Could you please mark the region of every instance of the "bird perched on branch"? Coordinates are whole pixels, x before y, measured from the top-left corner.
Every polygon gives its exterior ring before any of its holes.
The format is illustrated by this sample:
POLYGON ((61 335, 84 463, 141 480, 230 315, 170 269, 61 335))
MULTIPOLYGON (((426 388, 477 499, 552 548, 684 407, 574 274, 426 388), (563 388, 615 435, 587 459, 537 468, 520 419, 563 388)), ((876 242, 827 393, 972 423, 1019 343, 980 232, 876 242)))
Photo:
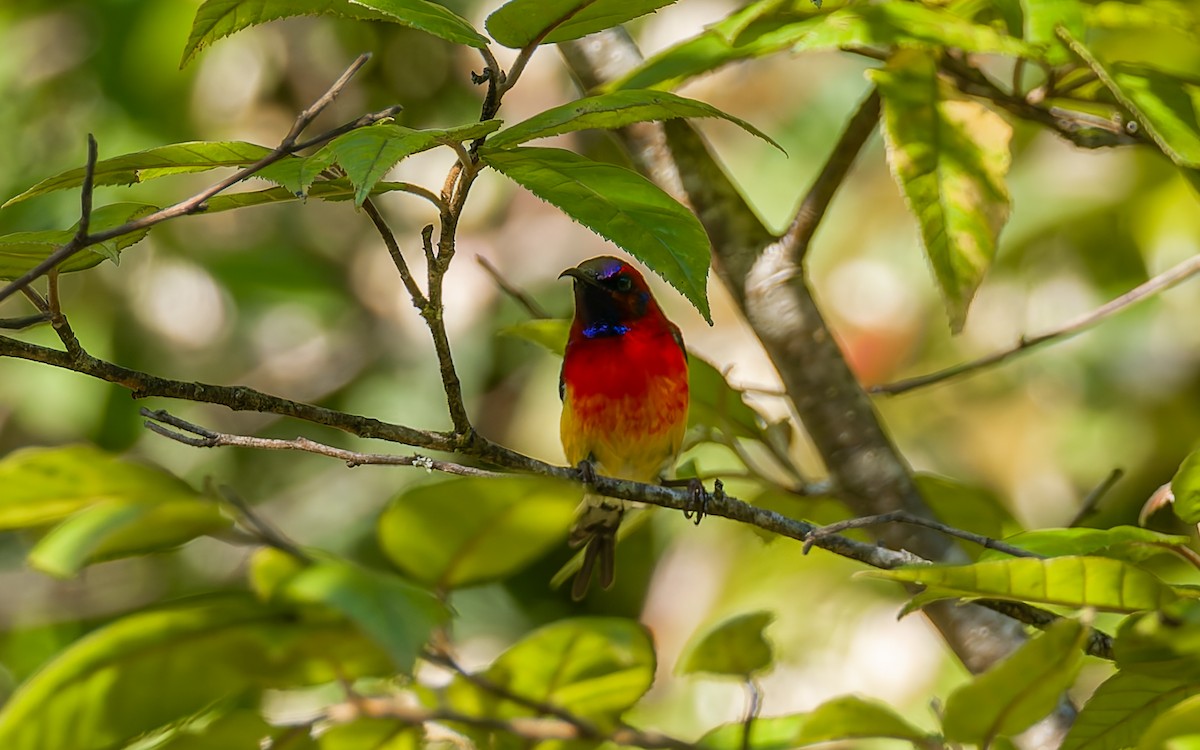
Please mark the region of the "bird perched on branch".
MULTIPOLYGON (((567 343, 560 380, 560 396, 563 402, 561 437, 567 459, 588 476, 601 475, 642 482, 656 482, 660 472, 677 458, 686 429, 688 406, 688 360, 679 329, 664 316, 640 272, 618 258, 604 256, 591 259, 559 275, 574 279, 575 315, 567 343)), ((586 546, 583 563, 572 584, 572 598, 581 599, 586 593, 597 561, 601 587, 610 588, 614 578, 615 534, 626 507, 625 500, 586 494, 569 538, 573 547, 586 546)))

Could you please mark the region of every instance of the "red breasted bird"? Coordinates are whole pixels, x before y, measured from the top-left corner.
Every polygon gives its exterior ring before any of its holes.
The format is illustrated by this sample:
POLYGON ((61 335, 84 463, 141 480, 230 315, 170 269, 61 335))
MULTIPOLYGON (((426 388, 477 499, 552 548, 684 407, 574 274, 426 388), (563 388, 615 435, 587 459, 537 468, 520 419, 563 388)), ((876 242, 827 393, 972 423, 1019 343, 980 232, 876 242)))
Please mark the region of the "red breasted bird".
MULTIPOLYGON (((618 258, 605 256, 593 258, 560 274, 574 279, 575 315, 567 343, 560 380, 560 396, 562 400, 561 437, 567 460, 587 472, 642 482, 656 482, 660 472, 677 458, 686 428, 688 405, 687 358, 679 329, 663 315, 640 272, 618 258)), ((586 545, 584 560, 572 586, 573 599, 585 596, 597 560, 601 586, 608 589, 614 578, 615 534, 627 504, 622 500, 591 494, 585 496, 569 538, 572 546, 586 545)))

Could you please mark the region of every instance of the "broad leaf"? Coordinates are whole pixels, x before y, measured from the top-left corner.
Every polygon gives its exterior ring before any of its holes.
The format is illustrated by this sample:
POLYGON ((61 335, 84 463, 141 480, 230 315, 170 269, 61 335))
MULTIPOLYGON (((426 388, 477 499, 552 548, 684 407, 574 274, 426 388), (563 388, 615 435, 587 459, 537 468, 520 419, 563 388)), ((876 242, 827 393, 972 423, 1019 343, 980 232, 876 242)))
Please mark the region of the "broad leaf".
POLYGON ((937 588, 959 597, 996 598, 1079 608, 1087 607, 1116 612, 1131 612, 1156 609, 1176 599, 1176 594, 1152 573, 1119 560, 1100 557, 1060 557, 1051 559, 1017 558, 982 562, 963 566, 930 565, 909 567, 886 571, 863 571, 860 575, 917 583, 937 588))
POLYGON ((1063 692, 1073 684, 1084 659, 1082 648, 1089 630, 1075 620, 1061 620, 1030 640, 1001 662, 951 694, 946 703, 943 723, 946 739, 986 747, 998 736, 1010 736, 1022 731, 1051 712, 1057 704, 1063 692))
POLYGON ((1153 69, 1114 66, 1111 70, 1097 59, 1086 46, 1073 37, 1063 28, 1060 33, 1070 47, 1096 75, 1121 105, 1127 109, 1165 155, 1182 168, 1193 169, 1200 167, 1200 123, 1197 119, 1196 104, 1189 90, 1195 91, 1198 87, 1185 85, 1184 81, 1153 69))
POLYGON ((783 151, 779 144, 752 125, 705 103, 666 92, 647 90, 625 90, 586 98, 552 108, 503 130, 488 141, 487 149, 509 148, 531 140, 592 128, 615 129, 639 122, 667 120, 681 118, 720 118, 731 122, 783 151))
POLYGON ((487 164, 561 210, 580 223, 626 250, 682 293, 711 324, 706 289, 710 252, 710 245, 704 229, 692 213, 643 176, 623 167, 593 161, 564 150, 526 147, 482 154, 487 164))
MULTIPOLYGON (((689 426, 701 425, 726 430, 736 437, 761 439, 763 431, 759 424, 764 419, 745 402, 741 392, 732 387, 718 369, 697 355, 689 353, 689 426)), ((571 321, 563 319, 542 319, 525 321, 500 329, 499 334, 521 338, 539 345, 561 357, 564 351, 571 321)))
POLYGON ((267 687, 297 686, 382 673, 390 667, 375 647, 341 624, 301 621, 291 612, 265 607, 248 596, 229 595, 192 600, 128 616, 99 629, 67 648, 25 683, 0 710, 0 746, 8 748, 54 748, 58 750, 104 750, 193 715, 222 699, 267 687))
POLYGON ((691 643, 679 660, 676 670, 678 674, 704 673, 735 676, 745 679, 756 673, 771 668, 773 661, 773 649, 765 637, 764 630, 774 619, 774 614, 765 610, 736 616, 725 620, 691 643))
POLYGON ((426 746, 422 730, 394 719, 363 718, 349 723, 336 725, 323 732, 318 739, 318 747, 322 750, 418 750, 426 746))
POLYGON ((1159 715, 1185 698, 1200 694, 1200 683, 1189 683, 1174 679, 1135 674, 1119 671, 1098 687, 1081 710, 1061 746, 1061 750, 1115 750, 1135 746, 1146 729, 1159 715))
MULTIPOLYGON (((28 271, 73 239, 78 223, 69 230, 22 232, 0 236, 0 279, 13 279, 28 271)), ((148 233, 150 229, 141 229, 92 246, 76 253, 56 267, 62 272, 86 270, 100 264, 105 258, 117 262, 121 251, 141 241, 148 233)), ((88 230, 93 234, 118 227, 159 210, 157 206, 135 203, 116 203, 94 209, 88 230)))
POLYGON ((1052 64, 1061 65, 1069 60, 1069 51, 1059 40, 1055 33, 1056 27, 1062 25, 1074 36, 1082 36, 1085 28, 1083 3, 1079 0, 1020 0, 1024 13, 1024 36, 1028 43, 1045 48, 1045 59, 1052 64))
POLYGON ((671 4, 677 0, 511 0, 490 15, 485 22, 486 29, 497 42, 509 48, 521 48, 533 43, 553 43, 574 39, 621 24, 671 4))
POLYGON ((1200 747, 1200 696, 1192 696, 1172 707, 1156 718, 1141 736, 1137 746, 1137 750, 1186 750, 1200 747))
POLYGON ((450 615, 449 610, 430 593, 388 573, 360 568, 348 562, 318 562, 296 574, 283 584, 279 591, 284 598, 308 604, 319 604, 342 613, 385 648, 401 672, 410 673, 418 653, 428 640, 433 629, 447 621, 450 615))
POLYGON ((89 445, 78 445, 58 448, 27 448, 15 451, 0 461, 0 522, 0 530, 42 526, 62 520, 89 506, 110 502, 165 503, 198 501, 199 496, 189 485, 165 471, 151 466, 127 461, 89 445))
POLYGON ((213 533, 229 527, 231 523, 211 500, 197 497, 190 500, 160 501, 156 498, 135 500, 107 500, 87 507, 61 523, 42 538, 28 555, 28 562, 32 567, 62 578, 74 576, 86 565, 95 562, 171 548, 203 535, 213 533))
POLYGON ((1189 454, 1181 464, 1171 482, 1171 490, 1175 498, 1172 506, 1175 513, 1182 521, 1189 523, 1200 523, 1200 449, 1189 454))
MULTIPOLYGON (((644 626, 631 619, 602 617, 586 617, 558 621, 534 631, 506 651, 482 674, 488 680, 519 696, 556 706, 591 721, 611 722, 636 702, 652 684, 655 668, 655 655, 649 635, 644 626)), ((503 717, 527 716, 536 713, 529 708, 486 692, 460 677, 449 686, 445 694, 451 707, 472 715, 503 717)))
MULTIPOLYGON (((1189 537, 1165 534, 1132 526, 1119 526, 1109 529, 1074 528, 1040 529, 1018 533, 1003 539, 1008 544, 1048 557, 1075 555, 1099 555, 1134 561, 1145 559, 1156 554, 1168 552, 1170 547, 1184 546, 1190 542, 1189 537)), ((997 550, 986 550, 980 555, 981 560, 1008 558, 1006 554, 997 550)))
POLYGON ((427 32, 448 41, 482 49, 488 45, 488 39, 474 29, 470 23, 450 10, 442 4, 425 0, 350 0, 356 5, 362 6, 382 13, 387 19, 405 26, 427 32))
MULTIPOLYGON (((320 173, 335 162, 341 166, 356 189, 354 198, 356 205, 361 205, 385 174, 403 158, 442 145, 480 138, 498 129, 502 124, 497 119, 449 129, 417 130, 388 123, 357 129, 334 139, 308 158, 298 174, 289 176, 298 180, 297 184, 285 184, 286 188, 304 193, 320 173)), ((282 173, 268 172, 268 178, 277 177, 282 173)))
MULTIPOLYGON (((1118 0, 1104 0, 1093 5, 1084 5, 1085 28, 1115 29, 1124 32, 1132 30, 1168 30, 1190 33, 1194 38, 1200 30, 1200 18, 1191 3, 1174 0, 1143 0, 1137 3, 1122 2, 1118 0)), ((1074 36, 1079 39, 1083 35, 1072 30, 1074 36)))
POLYGON ((1118 666, 1124 672, 1187 681, 1200 685, 1200 601, 1194 598, 1187 598, 1166 606, 1162 612, 1151 612, 1128 618, 1119 627, 1113 648, 1118 666))
POLYGON ((404 572, 435 589, 446 590, 503 578, 516 572, 563 542, 578 502, 579 490, 565 482, 542 477, 478 478, 461 477, 406 489, 390 503, 378 522, 379 543, 385 555, 404 572))
POLYGON ((388 21, 417 29, 454 42, 481 48, 488 42, 469 23, 443 6, 425 0, 280 0, 206 0, 198 9, 182 56, 180 67, 186 66, 200 50, 218 40, 247 28, 283 18, 307 15, 327 15, 358 20, 388 21))
MULTIPOLYGON (((94 186, 128 185, 177 174, 201 172, 222 167, 241 167, 252 164, 271 153, 271 149, 245 142, 188 142, 159 147, 98 161, 94 173, 94 186)), ((85 173, 84 168, 76 168, 45 179, 5 203, 1 208, 32 198, 65 189, 81 187, 85 173)))
MULTIPOLYGON (((891 738, 910 741, 919 745, 933 745, 936 738, 913 726, 899 716, 890 708, 878 702, 853 696, 846 696, 830 700, 808 713, 758 719, 753 722, 749 738, 749 749, 754 750, 783 750, 831 741, 874 738, 891 738)), ((699 742, 699 746, 711 750, 739 750, 743 749, 744 723, 722 725, 707 733, 699 742)))
POLYGON ((883 47, 958 48, 968 52, 1005 54, 1036 57, 1036 50, 1021 41, 942 9, 904 2, 860 3, 821 11, 805 2, 791 3, 763 0, 710 27, 699 35, 651 57, 641 66, 606 88, 671 88, 694 76, 711 71, 732 62, 769 55, 784 51, 801 52, 842 48, 883 47))
POLYGON ((192 720, 173 725, 161 735, 141 739, 129 746, 125 746, 125 750, 211 750, 215 748, 247 748, 260 747, 265 739, 276 737, 285 730, 269 725, 258 711, 243 708, 230 710, 227 706, 219 709, 204 712, 192 720))
POLYGON ((1011 128, 1004 120, 981 104, 955 95, 938 77, 935 57, 918 51, 898 52, 883 70, 871 71, 884 99, 884 133, 889 165, 921 230, 924 245, 947 306, 952 332, 961 331, 971 299, 995 255, 999 233, 1009 215, 1010 201, 1004 180, 1010 164, 1009 143, 1011 128))

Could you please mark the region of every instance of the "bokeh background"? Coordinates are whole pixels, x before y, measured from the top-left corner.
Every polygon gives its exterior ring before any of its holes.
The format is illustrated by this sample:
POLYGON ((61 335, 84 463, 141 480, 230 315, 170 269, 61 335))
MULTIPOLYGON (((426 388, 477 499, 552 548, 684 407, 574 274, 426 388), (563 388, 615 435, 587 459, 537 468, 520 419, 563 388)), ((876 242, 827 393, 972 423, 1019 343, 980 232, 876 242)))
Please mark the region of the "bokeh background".
MULTIPOLYGON (((63 280, 65 307, 84 345, 95 355, 170 378, 252 386, 278 395, 423 428, 449 428, 431 344, 370 223, 349 204, 313 201, 180 219, 160 227, 120 260, 63 280)), ((395 26, 311 18, 280 21, 221 40, 180 71, 179 60, 197 1, 28 0, 0 4, 0 201, 85 160, 85 134, 96 134, 102 158, 185 140, 244 140, 274 146, 304 108, 363 50, 375 57, 313 131, 399 101, 405 126, 441 128, 475 120, 481 91, 470 83, 476 53, 395 26)), ((1086 312, 1198 251, 1200 230, 1197 196, 1166 161, 1147 149, 1087 152, 1018 122, 1010 180, 1014 213, 962 334, 952 338, 915 227, 886 168, 881 140, 872 139, 819 231, 808 265, 819 300, 864 382, 877 384, 986 354, 1086 312)), ((892 586, 852 577, 858 566, 714 519, 694 530, 684 519, 663 515, 623 547, 618 586, 577 606, 545 583, 569 555, 564 546, 512 581, 456 592, 457 637, 468 665, 484 662, 535 624, 585 611, 638 615, 651 626, 660 650, 661 676, 639 718, 687 735, 742 711, 740 686, 671 676, 673 661, 694 632, 731 613, 766 607, 778 615, 769 632, 782 661, 764 680, 764 714, 807 708, 832 695, 854 692, 880 697, 928 720, 926 700, 964 677, 919 615, 896 621, 901 594, 892 586)), ((1095 527, 1134 522, 1140 505, 1196 445, 1200 389, 1200 294, 1186 283, 1111 319, 1096 330, 971 377, 876 403, 892 435, 913 467, 970 487, 979 503, 999 503, 1024 527, 1068 525, 1087 492, 1118 466, 1127 474, 1084 522, 1095 527)), ((374 559, 373 521, 388 500, 406 486, 438 480, 418 470, 346 466, 318 456, 185 448, 147 432, 127 391, 28 362, 0 360, 0 456, 24 447, 85 441, 161 464, 198 485, 210 479, 232 486, 302 543, 374 559)), ((475 260, 484 257, 558 317, 570 314, 569 288, 555 279, 563 268, 616 249, 494 174, 484 173, 472 193, 447 287, 447 322, 473 417, 486 436, 547 461, 560 461, 556 357, 497 331, 526 317, 475 260)), ((767 224, 781 228, 866 88, 867 59, 831 53, 754 60, 693 81, 681 91, 755 123, 785 146, 787 157, 724 122, 698 124, 767 224)), ((176 554, 95 566, 76 581, 56 581, 23 568, 31 539, 5 534, 0 544, 0 660, 19 678, 87 627, 148 602, 241 581, 246 553, 207 539, 176 554)), ((772 420, 790 418, 776 375, 719 284, 713 280, 713 328, 663 283, 655 289, 693 351, 754 391, 746 397, 772 420)), ((1093 39, 1102 54, 1200 75, 1197 28, 1121 34, 1093 39)), ((154 399, 148 403, 219 430, 316 439, 365 450, 387 449, 306 424, 154 399)), ((542 49, 500 113, 510 123, 576 96, 576 89, 555 49, 542 49)), ((737 7, 727 0, 685 0, 630 27, 647 54, 688 36, 737 7)), ((77 192, 63 192, 0 210, 0 233, 69 227, 78 217, 77 192)), ((211 173, 97 191, 97 201, 174 202, 210 183, 211 173)), ((420 266, 419 229, 432 218, 423 202, 395 193, 381 201, 411 262, 420 266)), ((438 189, 454 156, 436 150, 401 163, 395 177, 438 189)), ((741 468, 727 449, 702 445, 691 454, 708 474, 741 468)), ((820 520, 840 515, 829 502, 790 500, 789 513, 820 520)), ((588 135, 556 143, 604 156, 613 150, 605 136, 588 135)), ((794 423, 794 456, 816 479, 822 469, 794 423)), ((446 2, 478 25, 497 2, 446 2)), ((21 336, 53 346, 53 333, 42 329, 21 336)), ((0 309, 4 317, 28 312, 17 298, 0 309)), ((1104 676, 1098 666, 1085 674, 1082 691, 1104 676)), ((1161 513, 1154 526, 1183 532, 1161 513)))

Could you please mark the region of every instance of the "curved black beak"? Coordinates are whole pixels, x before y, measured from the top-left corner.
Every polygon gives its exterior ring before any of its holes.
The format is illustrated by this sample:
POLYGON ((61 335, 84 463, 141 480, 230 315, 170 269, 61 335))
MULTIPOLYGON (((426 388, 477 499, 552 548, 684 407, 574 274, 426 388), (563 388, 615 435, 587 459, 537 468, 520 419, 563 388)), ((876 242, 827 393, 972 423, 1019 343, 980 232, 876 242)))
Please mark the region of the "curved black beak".
POLYGON ((560 279, 567 277, 571 277, 577 280, 592 286, 600 286, 599 282, 590 274, 581 268, 573 267, 565 270, 557 277, 560 279))

